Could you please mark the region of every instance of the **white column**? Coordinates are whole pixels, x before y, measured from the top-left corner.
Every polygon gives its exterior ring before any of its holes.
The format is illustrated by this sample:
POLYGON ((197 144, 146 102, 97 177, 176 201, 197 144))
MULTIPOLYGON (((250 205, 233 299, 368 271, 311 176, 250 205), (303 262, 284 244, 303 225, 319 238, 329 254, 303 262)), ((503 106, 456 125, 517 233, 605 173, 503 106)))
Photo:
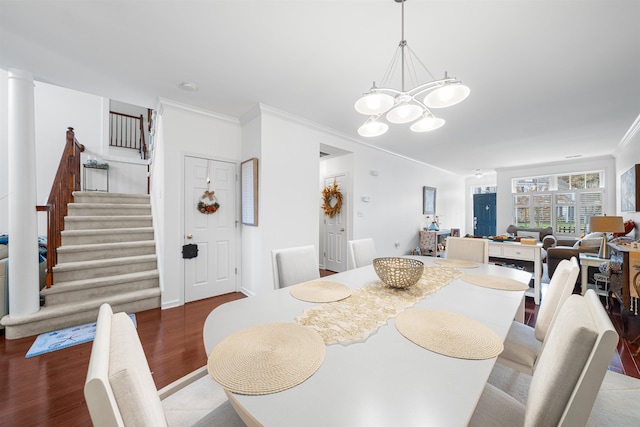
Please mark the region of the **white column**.
POLYGON ((10 69, 8 75, 8 203, 9 261, 9 315, 14 318, 34 313, 39 310, 39 273, 36 207, 37 202, 36 181, 34 98, 34 87, 33 78, 30 73, 20 70, 10 69))

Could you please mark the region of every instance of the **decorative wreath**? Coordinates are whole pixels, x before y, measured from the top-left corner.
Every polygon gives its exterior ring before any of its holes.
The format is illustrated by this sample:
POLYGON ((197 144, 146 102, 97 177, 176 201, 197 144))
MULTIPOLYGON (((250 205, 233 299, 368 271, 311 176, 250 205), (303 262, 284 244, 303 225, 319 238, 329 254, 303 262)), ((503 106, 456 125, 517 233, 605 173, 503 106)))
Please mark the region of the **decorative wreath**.
POLYGON ((339 191, 337 183, 334 181, 333 185, 325 187, 322 192, 323 202, 322 208, 327 216, 331 218, 340 213, 342 205, 343 197, 342 193, 339 191), (332 200, 335 199, 335 202, 332 206, 332 200))
POLYGON ((220 208, 220 204, 218 203, 213 191, 205 191, 201 197, 199 202, 197 206, 198 211, 204 214, 212 214, 216 212, 220 208), (209 203, 205 200, 207 199, 214 203, 209 203))

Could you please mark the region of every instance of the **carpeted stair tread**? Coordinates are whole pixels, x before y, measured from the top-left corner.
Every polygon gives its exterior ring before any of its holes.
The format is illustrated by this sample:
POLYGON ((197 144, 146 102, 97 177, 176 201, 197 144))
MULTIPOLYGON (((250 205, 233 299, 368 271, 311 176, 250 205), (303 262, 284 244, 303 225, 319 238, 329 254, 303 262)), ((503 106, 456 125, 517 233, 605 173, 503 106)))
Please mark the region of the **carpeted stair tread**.
POLYGON ((122 242, 108 243, 88 244, 61 246, 58 250, 58 254, 66 252, 85 252, 90 251, 126 249, 134 247, 151 247, 155 248, 155 241, 151 240, 146 240, 142 241, 122 242))
POLYGON ((149 204, 145 204, 141 203, 137 204, 115 203, 70 203, 66 206, 70 209, 73 208, 81 208, 98 209, 111 208, 116 207, 123 210, 134 210, 142 208, 149 208, 152 206, 149 204))
POLYGON ((157 261, 157 257, 154 253, 149 255, 144 255, 119 258, 112 258, 100 260, 81 261, 62 263, 55 266, 53 268, 54 275, 60 272, 104 267, 118 265, 123 265, 134 264, 144 262, 150 262, 157 261))
POLYGON ((90 279, 86 279, 61 282, 56 282, 52 287, 42 289, 40 294, 45 296, 74 291, 78 289, 83 289, 107 286, 113 286, 129 282, 151 279, 155 279, 159 278, 159 273, 157 269, 110 276, 101 277, 90 279))
POLYGON ((77 191, 73 193, 75 203, 87 203, 87 201, 101 201, 103 200, 116 201, 123 204, 148 204, 150 199, 149 194, 138 194, 116 193, 94 192, 85 192, 77 191))
POLYGON ((97 216, 65 216, 65 222, 95 222, 125 220, 151 220, 153 216, 149 215, 108 215, 102 216, 97 215, 97 216))
POLYGON ((31 314, 17 317, 5 316, 2 320, 2 324, 6 326, 15 326, 58 317, 67 316, 71 314, 83 312, 95 309, 97 317, 97 311, 102 303, 108 303, 113 306, 138 300, 152 298, 160 296, 160 288, 150 288, 131 292, 123 293, 119 295, 109 297, 107 301, 105 298, 97 298, 79 302, 75 302, 68 304, 62 304, 50 307, 42 306, 38 312, 31 314))
POLYGON ((136 227, 132 228, 112 229, 103 229, 81 230, 64 230, 60 233, 63 235, 80 235, 85 236, 98 235, 107 233, 112 234, 128 234, 140 232, 153 232, 153 227, 136 227))

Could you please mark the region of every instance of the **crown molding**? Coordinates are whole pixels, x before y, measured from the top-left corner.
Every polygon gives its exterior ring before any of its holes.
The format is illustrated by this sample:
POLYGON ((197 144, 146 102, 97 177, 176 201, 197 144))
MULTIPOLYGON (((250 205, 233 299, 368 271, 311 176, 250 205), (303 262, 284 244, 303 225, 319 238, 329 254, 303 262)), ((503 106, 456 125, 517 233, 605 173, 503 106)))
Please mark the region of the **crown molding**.
POLYGON ((621 149, 631 142, 631 141, 640 130, 640 115, 638 115, 635 120, 622 138, 618 145, 618 149, 621 149))
POLYGON ((175 101, 163 98, 158 98, 158 105, 162 107, 167 106, 202 115, 212 118, 225 121, 230 122, 239 126, 241 121, 234 117, 225 115, 196 107, 191 105, 185 104, 175 101))

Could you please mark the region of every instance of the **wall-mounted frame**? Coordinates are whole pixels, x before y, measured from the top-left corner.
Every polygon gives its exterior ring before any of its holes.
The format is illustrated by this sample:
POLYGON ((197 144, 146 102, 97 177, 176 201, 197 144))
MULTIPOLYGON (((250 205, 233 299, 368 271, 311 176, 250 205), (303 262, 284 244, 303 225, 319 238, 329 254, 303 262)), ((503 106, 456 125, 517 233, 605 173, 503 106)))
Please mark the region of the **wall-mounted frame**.
POLYGON ((258 225, 258 158, 251 158, 241 163, 241 188, 242 224, 256 226, 258 225))
POLYGON ((636 164, 627 171, 621 175, 621 212, 638 212, 640 208, 640 164, 636 164))
POLYGON ((423 186, 423 215, 436 215, 436 188, 427 186, 423 186))

